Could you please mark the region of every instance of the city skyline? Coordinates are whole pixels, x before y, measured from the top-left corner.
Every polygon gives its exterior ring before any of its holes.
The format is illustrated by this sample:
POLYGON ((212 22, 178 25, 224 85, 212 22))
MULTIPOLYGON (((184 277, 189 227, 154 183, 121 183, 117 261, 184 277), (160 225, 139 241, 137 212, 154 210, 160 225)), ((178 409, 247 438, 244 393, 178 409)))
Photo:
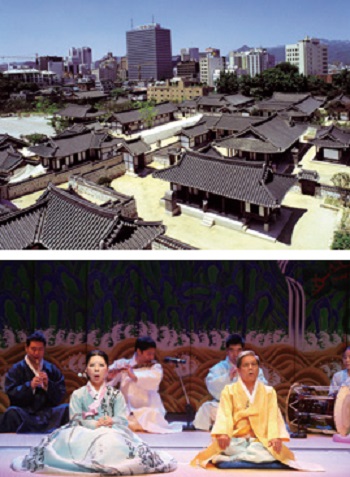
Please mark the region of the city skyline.
POLYGON ((222 55, 239 48, 245 44, 252 47, 270 47, 294 43, 307 36, 331 40, 347 40, 350 36, 348 32, 348 20, 350 13, 350 3, 344 0, 336 0, 332 2, 325 0, 297 0, 293 2, 282 0, 218 0, 214 2, 207 0, 192 0, 189 7, 189 2, 185 0, 170 3, 157 0, 146 0, 132 4, 126 3, 119 0, 104 0, 100 2, 93 0, 72 0, 68 3, 59 5, 53 0, 14 0, 10 2, 0 0, 0 15, 2 19, 2 28, 0 34, 0 62, 7 61, 4 57, 17 56, 52 55, 67 56, 69 48, 87 46, 91 47, 93 60, 97 60, 111 50, 116 57, 126 55, 126 32, 141 25, 154 22, 171 30, 172 54, 178 54, 181 48, 197 47, 202 51, 208 47, 220 48, 222 55), (240 19, 235 26, 235 18, 240 19), (286 22, 290 28, 286 29, 286 22))

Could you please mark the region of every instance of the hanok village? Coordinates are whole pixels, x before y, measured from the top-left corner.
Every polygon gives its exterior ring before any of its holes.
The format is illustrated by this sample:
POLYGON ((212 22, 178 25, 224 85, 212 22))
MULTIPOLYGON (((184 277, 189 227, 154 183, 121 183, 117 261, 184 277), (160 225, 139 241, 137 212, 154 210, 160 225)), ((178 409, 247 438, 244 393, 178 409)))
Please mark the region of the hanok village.
MULTIPOLYGON (((191 249, 200 248, 195 241, 172 235, 163 221, 156 217, 145 220, 138 212, 138 201, 134 193, 133 182, 140 178, 153 182, 151 187, 145 191, 141 200, 146 202, 150 196, 157 199, 165 215, 175 222, 186 215, 202 226, 202 235, 207 234, 209 229, 218 225, 245 235, 255 234, 262 240, 260 248, 264 248, 264 240, 279 242, 286 228, 299 221, 298 208, 284 205, 285 198, 291 193, 320 199, 326 196, 344 197, 345 190, 322 182, 318 168, 327 163, 337 173, 337 166, 348 167, 350 154, 350 132, 333 120, 326 126, 318 126, 315 119, 321 110, 331 119, 349 119, 350 99, 342 96, 327 104, 325 98, 304 94, 275 93, 271 99, 259 102, 239 94, 227 95, 211 94, 176 104, 162 102, 153 108, 151 120, 136 110, 107 114, 92 105, 70 104, 56 114, 67 122, 68 128, 34 145, 6 134, 0 135, 0 249, 130 249, 191 249), (37 199, 27 206, 17 206, 18 199, 38 192, 37 199), (118 179, 128 177, 128 193, 118 191, 118 179), (166 184, 165 193, 155 197, 160 183, 166 184)), ((213 248, 222 248, 219 242, 213 248)))

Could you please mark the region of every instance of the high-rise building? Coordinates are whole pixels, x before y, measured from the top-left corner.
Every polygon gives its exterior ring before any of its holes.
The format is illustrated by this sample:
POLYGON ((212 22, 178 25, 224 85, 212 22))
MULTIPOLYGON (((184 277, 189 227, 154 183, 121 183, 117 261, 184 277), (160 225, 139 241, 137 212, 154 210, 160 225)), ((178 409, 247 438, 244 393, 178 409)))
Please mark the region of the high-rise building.
POLYGON ((172 60, 171 37, 171 31, 162 27, 158 24, 153 24, 141 26, 135 29, 126 32, 127 51, 129 75, 129 80, 133 81, 154 79, 155 80, 162 80, 172 78, 172 60))
POLYGON ((215 70, 224 70, 225 66, 224 57, 214 57, 208 56, 210 57, 201 58, 199 63, 200 67, 200 82, 209 86, 214 86, 214 81, 213 77, 215 70))
POLYGON ((87 72, 91 70, 92 60, 92 51, 90 47, 85 47, 77 48, 73 47, 69 49, 69 54, 66 60, 66 65, 69 72, 75 75, 83 70, 87 72))
POLYGON ((53 56, 39 56, 37 60, 38 68, 41 71, 49 71, 53 72, 57 75, 58 79, 63 77, 64 70, 64 66, 63 57, 53 56))
POLYGON ((182 48, 180 51, 181 56, 181 60, 182 62, 191 61, 199 61, 199 48, 196 48, 193 47, 189 48, 182 48))
POLYGON ((318 39, 306 37, 304 40, 301 40, 295 44, 286 45, 286 61, 293 65, 297 66, 300 74, 307 76, 312 75, 328 74, 328 49, 327 45, 321 44, 318 39))
POLYGON ((275 57, 267 52, 266 48, 255 48, 247 51, 233 51, 229 53, 229 64, 231 68, 235 68, 239 69, 252 77, 262 73, 265 69, 271 68, 275 66, 275 57))

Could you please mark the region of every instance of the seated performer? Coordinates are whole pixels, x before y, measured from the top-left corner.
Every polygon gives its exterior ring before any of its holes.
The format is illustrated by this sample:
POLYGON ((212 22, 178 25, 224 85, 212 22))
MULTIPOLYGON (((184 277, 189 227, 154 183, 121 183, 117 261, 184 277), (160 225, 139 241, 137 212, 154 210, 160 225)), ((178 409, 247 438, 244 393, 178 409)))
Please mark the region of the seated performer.
MULTIPOLYGON (((226 341, 226 359, 211 367, 205 380, 208 391, 214 398, 214 400, 203 403, 197 411, 193 424, 196 429, 209 431, 215 421, 220 395, 226 385, 237 381, 238 375, 237 367, 236 363, 239 353, 243 351, 245 343, 244 339, 238 334, 231 334, 226 341)), ((267 383, 262 370, 260 367, 258 379, 267 385, 267 383)))
POLYGON ((5 379, 5 390, 10 400, 10 406, 4 414, 0 427, 0 432, 35 433, 46 433, 68 422, 69 416, 68 404, 60 404, 66 393, 64 378, 60 370, 54 365, 43 359, 45 351, 46 341, 45 336, 40 332, 35 332, 26 339, 25 351, 26 355, 23 360, 15 364, 8 372, 5 379))
POLYGON ((334 375, 331 381, 330 390, 330 394, 337 392, 339 387, 343 385, 345 385, 350 386, 350 346, 348 346, 345 350, 342 357, 343 364, 345 369, 342 370, 334 374, 334 375))
POLYGON ((135 434, 128 427, 127 415, 125 401, 120 391, 106 384, 106 378, 108 371, 108 358, 105 352, 98 350, 93 350, 88 353, 86 360, 86 372, 88 379, 88 384, 73 392, 70 402, 70 423, 53 432, 50 436, 46 436, 39 445, 32 448, 29 455, 15 459, 12 463, 12 470, 46 473, 60 472, 71 476, 73 472, 84 473, 95 473, 99 475, 128 475, 169 472, 176 469, 177 463, 171 456, 164 452, 155 452, 135 434))
POLYGON ((221 395, 216 420, 212 430, 213 442, 207 449, 199 453, 191 463, 206 467, 210 460, 214 464, 233 461, 256 463, 270 463, 278 461, 291 467, 302 470, 324 470, 310 463, 307 467, 296 461, 294 455, 282 442, 290 439, 283 421, 279 417, 279 411, 276 392, 273 388, 264 384, 258 379, 259 371, 259 358, 251 351, 244 351, 237 357, 237 365, 239 377, 237 381, 232 384, 226 385, 221 395))
POLYGON ((129 425, 132 430, 137 431, 145 431, 153 433, 169 433, 182 431, 182 425, 178 423, 168 423, 164 417, 166 412, 159 393, 159 386, 163 376, 163 370, 161 365, 155 361, 156 344, 150 337, 146 336, 137 338, 135 345, 135 353, 131 359, 121 359, 117 360, 110 366, 108 376, 110 384, 115 385, 120 381, 120 389, 123 394, 126 401, 129 414, 129 425))

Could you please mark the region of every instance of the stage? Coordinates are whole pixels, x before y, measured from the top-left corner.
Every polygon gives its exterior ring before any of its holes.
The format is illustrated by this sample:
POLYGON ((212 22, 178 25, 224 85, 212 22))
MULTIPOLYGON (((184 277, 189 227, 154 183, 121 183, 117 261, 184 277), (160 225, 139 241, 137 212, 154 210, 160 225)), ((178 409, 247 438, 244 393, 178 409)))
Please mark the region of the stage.
MULTIPOLYGON (((215 477, 231 474, 259 475, 263 477, 273 472, 273 477, 288 477, 288 475, 298 473, 307 476, 347 477, 349 473, 350 459, 350 444, 334 442, 331 435, 309 434, 306 439, 292 439, 288 444, 289 448, 294 451, 299 460, 321 464, 326 472, 304 472, 292 470, 223 470, 195 468, 189 465, 192 458, 210 442, 210 434, 206 432, 193 431, 164 435, 141 433, 142 439, 155 449, 167 451, 178 460, 178 469, 168 475, 175 477, 201 477, 207 475, 215 477)), ((42 435, 36 434, 30 435, 0 434, 0 477, 28 476, 33 474, 12 471, 9 466, 13 458, 27 453, 30 447, 40 442, 42 435)), ((64 475, 100 475, 82 473, 78 474, 68 474, 64 475)), ((39 475, 57 475, 52 473, 39 475)))

